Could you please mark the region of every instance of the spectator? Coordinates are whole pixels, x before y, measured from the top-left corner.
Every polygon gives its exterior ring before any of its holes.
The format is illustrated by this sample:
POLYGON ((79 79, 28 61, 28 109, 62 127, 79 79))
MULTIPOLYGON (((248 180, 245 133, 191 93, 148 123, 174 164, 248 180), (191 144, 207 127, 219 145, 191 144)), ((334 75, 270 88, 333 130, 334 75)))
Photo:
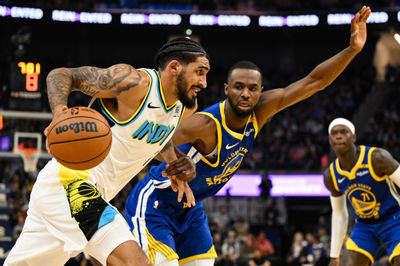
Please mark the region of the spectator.
POLYGON ((240 245, 239 241, 236 236, 236 232, 233 230, 229 230, 227 235, 227 239, 224 242, 222 246, 222 264, 220 265, 227 266, 233 266, 236 264, 236 260, 239 258, 240 254, 240 245))
POLYGON ((299 266, 306 262, 307 250, 306 246, 307 242, 304 240, 304 236, 302 232, 296 232, 294 235, 292 244, 288 255, 286 259, 286 264, 289 266, 299 266))
POLYGON ((255 245, 255 237, 253 234, 249 233, 250 234, 247 234, 242 245, 241 246, 240 256, 238 260, 238 265, 243 266, 248 266, 250 260, 254 258, 255 256, 256 249, 257 249, 255 245))

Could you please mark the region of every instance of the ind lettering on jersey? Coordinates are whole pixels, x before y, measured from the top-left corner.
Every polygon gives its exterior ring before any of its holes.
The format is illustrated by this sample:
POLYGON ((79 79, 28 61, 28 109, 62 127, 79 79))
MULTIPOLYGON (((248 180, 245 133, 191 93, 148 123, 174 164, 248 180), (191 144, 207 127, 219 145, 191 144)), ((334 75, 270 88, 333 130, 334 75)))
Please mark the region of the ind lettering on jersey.
POLYGON ((353 184, 349 186, 345 192, 354 209, 356 214, 363 219, 374 218, 376 219, 380 217, 378 213, 382 204, 376 201, 376 197, 371 191, 371 187, 365 184, 356 183, 358 184, 353 184))
POLYGON ((155 122, 146 120, 143 123, 132 135, 132 138, 135 139, 141 140, 145 137, 147 136, 146 142, 150 144, 160 143, 158 144, 160 145, 164 144, 163 143, 173 131, 175 129, 175 125, 172 125, 168 126, 156 123, 155 122))
POLYGON ((248 149, 244 148, 245 147, 240 147, 240 149, 235 151, 231 153, 228 157, 221 165, 224 168, 221 174, 217 175, 212 178, 206 178, 206 183, 207 181, 208 186, 214 185, 218 185, 224 183, 226 183, 236 171, 237 171, 241 164, 246 154, 248 153, 248 149))

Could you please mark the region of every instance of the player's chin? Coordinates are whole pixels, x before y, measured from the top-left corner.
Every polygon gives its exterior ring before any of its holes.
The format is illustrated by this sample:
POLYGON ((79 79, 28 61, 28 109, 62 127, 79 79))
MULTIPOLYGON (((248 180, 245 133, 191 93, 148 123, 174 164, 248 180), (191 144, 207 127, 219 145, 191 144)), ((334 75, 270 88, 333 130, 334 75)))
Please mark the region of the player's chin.
POLYGON ((349 148, 345 145, 341 144, 335 144, 337 145, 333 145, 333 147, 332 147, 335 152, 338 153, 343 153, 347 151, 348 149, 349 148))
POLYGON ((195 107, 196 106, 197 98, 196 96, 191 96, 193 97, 186 97, 185 101, 183 103, 186 108, 191 109, 195 107))

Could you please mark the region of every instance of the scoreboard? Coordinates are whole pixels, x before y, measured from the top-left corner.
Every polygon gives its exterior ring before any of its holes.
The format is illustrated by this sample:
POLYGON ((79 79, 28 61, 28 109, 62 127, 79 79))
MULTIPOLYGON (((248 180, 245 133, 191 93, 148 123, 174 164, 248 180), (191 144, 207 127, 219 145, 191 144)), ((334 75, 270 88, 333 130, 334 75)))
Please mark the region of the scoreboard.
POLYGON ((32 110, 39 111, 42 106, 42 102, 43 90, 41 86, 42 75, 41 74, 41 66, 40 62, 29 62, 20 61, 16 62, 12 62, 10 72, 10 80, 9 84, 10 88, 10 94, 9 109, 14 110, 32 110))

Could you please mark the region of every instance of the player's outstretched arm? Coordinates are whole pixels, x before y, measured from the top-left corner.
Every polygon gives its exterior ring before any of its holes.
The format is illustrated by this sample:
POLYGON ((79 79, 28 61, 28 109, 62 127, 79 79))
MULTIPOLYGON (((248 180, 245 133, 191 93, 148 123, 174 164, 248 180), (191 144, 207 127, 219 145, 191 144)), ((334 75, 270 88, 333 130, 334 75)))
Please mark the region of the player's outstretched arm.
POLYGON ((307 98, 331 84, 343 71, 357 54, 361 51, 366 41, 367 36, 366 29, 366 22, 371 12, 370 8, 365 6, 353 17, 351 24, 351 33, 349 46, 332 57, 321 63, 316 67, 304 78, 291 84, 285 88, 276 89, 267 91, 262 94, 256 113, 259 124, 262 125, 278 112, 286 108, 307 98))
POLYGON ((139 85, 141 81, 141 76, 137 70, 131 66, 126 64, 117 64, 105 69, 95 67, 87 66, 75 68, 58 68, 51 71, 46 78, 49 103, 52 111, 55 116, 62 107, 67 105, 69 94, 74 90, 80 91, 88 95, 100 98, 117 98, 121 93, 139 85))

